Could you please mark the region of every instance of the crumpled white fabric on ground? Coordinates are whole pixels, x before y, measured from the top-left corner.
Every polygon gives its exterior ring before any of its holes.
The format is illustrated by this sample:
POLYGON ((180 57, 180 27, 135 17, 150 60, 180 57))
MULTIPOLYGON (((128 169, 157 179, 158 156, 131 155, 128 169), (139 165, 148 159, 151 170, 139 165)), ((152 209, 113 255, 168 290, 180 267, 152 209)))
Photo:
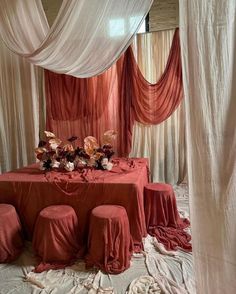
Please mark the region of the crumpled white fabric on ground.
POLYGON ((164 255, 156 250, 155 244, 156 242, 153 237, 149 236, 145 239, 144 248, 146 255, 146 264, 150 275, 155 278, 159 281, 163 288, 164 293, 175 293, 175 291, 180 291, 180 293, 186 293, 193 294, 196 292, 195 288, 193 268, 193 263, 192 254, 184 252, 179 250, 174 252, 172 250, 170 255, 164 255))
POLYGON ((160 276, 156 278, 149 276, 141 276, 133 281, 130 285, 129 289, 128 294, 152 294, 156 293, 171 294, 183 294, 187 293, 185 289, 180 287, 175 283, 171 281, 169 281, 164 277, 160 276))

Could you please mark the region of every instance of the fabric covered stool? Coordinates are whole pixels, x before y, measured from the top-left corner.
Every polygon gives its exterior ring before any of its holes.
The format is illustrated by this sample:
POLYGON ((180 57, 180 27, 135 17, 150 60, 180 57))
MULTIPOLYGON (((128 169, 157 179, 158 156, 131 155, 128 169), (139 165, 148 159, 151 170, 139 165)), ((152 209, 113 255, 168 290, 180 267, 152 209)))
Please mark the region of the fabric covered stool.
POLYGON ((21 224, 19 218, 15 209, 14 206, 7 204, 0 204, 0 263, 10 262, 11 261, 18 257, 21 252, 23 247, 22 232, 21 224))
POLYGON ((52 268, 60 268, 71 263, 71 261, 75 259, 78 251, 78 219, 76 214, 73 208, 69 206, 65 205, 53 205, 43 209, 39 214, 35 225, 33 237, 33 247, 37 255, 41 258, 43 262, 36 267, 35 271, 38 272, 52 268))
POLYGON ((130 232, 128 216, 124 207, 116 205, 102 205, 93 209, 90 216, 90 223, 88 241, 88 254, 86 257, 86 264, 88 267, 95 266, 107 273, 116 274, 120 273, 129 268, 131 256, 133 251, 133 244, 130 232))
POLYGON ((191 244, 188 244, 192 237, 186 232, 183 229, 189 226, 190 224, 188 220, 180 217, 177 209, 176 198, 172 186, 168 184, 160 183, 150 183, 145 186, 144 191, 144 203, 146 224, 148 233, 153 236, 157 237, 158 241, 164 244, 167 250, 172 250, 181 247, 187 251, 191 251, 191 244))

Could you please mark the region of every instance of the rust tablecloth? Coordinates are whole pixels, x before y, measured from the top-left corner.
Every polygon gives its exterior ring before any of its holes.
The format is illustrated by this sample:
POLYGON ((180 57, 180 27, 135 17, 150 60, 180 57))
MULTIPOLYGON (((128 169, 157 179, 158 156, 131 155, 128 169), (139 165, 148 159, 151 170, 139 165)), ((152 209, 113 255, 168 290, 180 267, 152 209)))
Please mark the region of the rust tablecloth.
POLYGON ((102 204, 114 204, 123 206, 126 209, 130 224, 130 229, 136 251, 142 247, 142 237, 146 236, 146 231, 143 198, 143 191, 144 187, 148 182, 148 164, 147 159, 125 159, 119 158, 113 160, 114 164, 113 169, 109 171, 86 169, 81 171, 65 172, 54 171, 46 172, 40 171, 37 164, 0 175, 0 203, 9 203, 15 206, 19 214, 27 237, 32 238, 35 221, 40 211, 47 206, 58 204, 64 204, 72 206, 76 211, 79 221, 79 232, 81 236, 80 240, 81 256, 85 253, 90 211, 95 207, 102 204))

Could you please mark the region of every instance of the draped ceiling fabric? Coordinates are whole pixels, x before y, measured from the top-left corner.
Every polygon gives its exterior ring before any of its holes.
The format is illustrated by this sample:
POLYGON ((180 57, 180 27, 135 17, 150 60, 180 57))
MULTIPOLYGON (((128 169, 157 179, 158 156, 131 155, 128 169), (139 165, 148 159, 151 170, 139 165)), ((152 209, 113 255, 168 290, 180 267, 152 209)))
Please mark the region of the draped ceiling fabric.
POLYGON ((202 0, 194 1, 180 0, 180 25, 183 67, 184 87, 186 98, 186 112, 188 163, 188 171, 190 194, 190 211, 192 228, 193 246, 197 287, 197 293, 212 293, 216 294, 225 293, 234 294, 236 289, 236 173, 236 83, 236 0, 202 0))
POLYGON ((127 156, 130 152, 132 131, 134 120, 144 123, 150 124, 160 123, 169 117, 178 106, 182 98, 182 77, 180 57, 179 34, 176 29, 166 68, 159 81, 155 84, 151 84, 145 80, 136 62, 130 47, 114 66, 101 75, 92 78, 80 79, 65 75, 61 75, 47 71, 45 71, 45 78, 47 102, 47 129, 55 132, 57 136, 64 140, 72 136, 78 136, 81 140, 88 135, 92 135, 100 139, 104 131, 112 128, 118 132, 117 144, 114 148, 119 156, 127 156))
MULTIPOLYGON (((184 182, 186 175, 186 157, 185 134, 185 124, 184 101, 183 99, 180 105, 170 117, 162 123, 157 125, 146 125, 136 122, 133 129, 131 157, 145 157, 149 158, 151 176, 152 182, 165 182, 174 184, 184 182)), ((133 46, 133 50, 140 69, 145 78, 151 83, 155 83, 160 77, 165 69, 174 33, 174 30, 167 30, 144 34, 137 34, 133 46)))
POLYGON ((43 71, 39 68, 32 65, 22 58, 17 56, 10 51, 0 40, 0 124, 0 173, 35 162, 34 148, 38 145, 39 123, 41 120, 41 108, 39 111, 40 103, 41 89, 40 85, 42 84, 41 79, 43 71))
POLYGON ((107 69, 115 62, 131 43, 134 36, 149 10, 153 0, 105 0, 101 1, 93 0, 70 0, 72 1, 63 0, 60 10, 51 28, 50 29, 40 0, 0 0, 0 35, 9 48, 14 52, 28 59, 30 62, 58 73, 62 73, 79 77, 88 77, 97 75, 103 72, 107 69))

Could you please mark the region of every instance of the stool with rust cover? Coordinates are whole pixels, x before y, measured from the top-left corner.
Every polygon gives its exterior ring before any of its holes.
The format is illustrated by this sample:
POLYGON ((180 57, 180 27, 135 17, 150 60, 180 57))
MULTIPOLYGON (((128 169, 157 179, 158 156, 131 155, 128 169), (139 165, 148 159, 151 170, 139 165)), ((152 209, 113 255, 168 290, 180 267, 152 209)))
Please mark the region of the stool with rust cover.
POLYGON ((86 257, 86 265, 89 267, 94 266, 102 270, 106 273, 117 274, 126 270, 130 265, 130 261, 133 250, 133 244, 130 232, 128 216, 124 207, 116 205, 101 205, 92 210, 90 218, 90 224, 88 240, 88 254, 86 257))
POLYGON ((19 218, 15 209, 14 206, 7 204, 0 204, 0 263, 10 262, 18 257, 23 247, 22 234, 21 224, 19 218))
POLYGON ((65 205, 53 205, 43 209, 39 214, 35 226, 33 238, 33 247, 36 253, 41 259, 42 261, 35 269, 36 272, 39 272, 50 269, 62 268, 72 263, 76 258, 78 250, 78 239, 79 235, 78 230, 78 219, 76 214, 73 208, 69 206, 65 205))
POLYGON ((156 237, 158 241, 164 245, 167 250, 174 250, 179 247, 187 251, 191 251, 192 247, 190 243, 191 237, 184 229, 190 225, 189 221, 187 219, 181 218, 177 209, 176 198, 172 186, 168 184, 160 183, 150 183, 145 186, 144 191, 144 197, 145 215, 147 230, 150 235, 156 237))

